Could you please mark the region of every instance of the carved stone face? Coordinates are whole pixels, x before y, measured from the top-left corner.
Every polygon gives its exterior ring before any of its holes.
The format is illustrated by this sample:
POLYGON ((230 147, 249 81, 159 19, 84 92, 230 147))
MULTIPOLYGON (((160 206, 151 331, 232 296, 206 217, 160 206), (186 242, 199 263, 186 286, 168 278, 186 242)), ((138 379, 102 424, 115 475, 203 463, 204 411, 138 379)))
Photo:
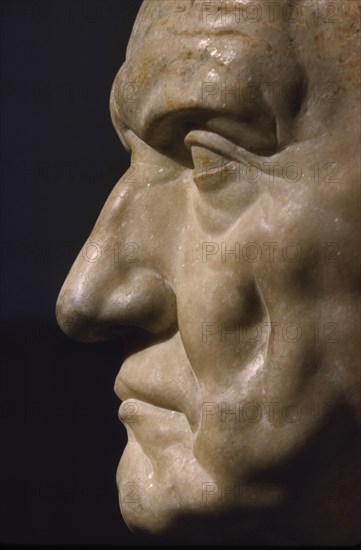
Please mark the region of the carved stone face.
POLYGON ((123 403, 119 414, 128 431, 128 443, 116 473, 122 513, 131 529, 188 541, 222 542, 253 539, 265 542, 331 543, 359 541, 357 499, 359 393, 359 181, 359 97, 356 1, 228 1, 152 0, 142 5, 129 43, 126 60, 115 79, 110 102, 113 122, 125 146, 131 151, 131 166, 113 189, 86 244, 76 260, 61 291, 57 308, 59 323, 69 335, 82 341, 98 341, 123 335, 130 345, 114 387, 123 403))

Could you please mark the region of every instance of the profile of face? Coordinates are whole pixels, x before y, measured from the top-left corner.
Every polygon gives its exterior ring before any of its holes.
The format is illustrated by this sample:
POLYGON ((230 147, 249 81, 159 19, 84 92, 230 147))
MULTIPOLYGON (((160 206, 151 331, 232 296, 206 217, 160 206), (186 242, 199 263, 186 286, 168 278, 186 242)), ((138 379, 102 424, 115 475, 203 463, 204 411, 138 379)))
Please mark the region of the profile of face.
POLYGON ((359 345, 359 120, 358 30, 355 1, 217 0, 146 0, 140 9, 127 50, 126 60, 115 78, 110 103, 113 123, 125 147, 131 152, 131 166, 115 186, 61 290, 56 307, 59 324, 70 337, 86 342, 122 337, 128 344, 125 360, 114 385, 122 404, 119 415, 128 430, 128 442, 116 473, 122 517, 134 532, 149 533, 168 540, 222 543, 252 540, 267 543, 351 543, 359 541, 359 345))

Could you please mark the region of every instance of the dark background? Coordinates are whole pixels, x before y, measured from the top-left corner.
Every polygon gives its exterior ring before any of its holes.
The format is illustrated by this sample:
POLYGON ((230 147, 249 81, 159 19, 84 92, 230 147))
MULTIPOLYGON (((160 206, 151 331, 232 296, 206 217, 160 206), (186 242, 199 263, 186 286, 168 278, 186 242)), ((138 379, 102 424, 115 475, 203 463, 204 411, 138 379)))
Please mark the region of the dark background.
POLYGON ((108 106, 112 82, 125 56, 125 49, 141 0, 8 0, 1 0, 1 257, 0 303, 1 345, 0 403, 0 543, 61 543, 134 544, 147 542, 132 535, 121 518, 115 481, 116 468, 126 441, 126 431, 117 418, 119 402, 113 391, 114 380, 121 364, 123 352, 121 343, 79 344, 68 339, 57 326, 54 311, 57 295, 74 259, 84 243, 111 189, 129 164, 129 156, 123 149, 112 126, 108 106))

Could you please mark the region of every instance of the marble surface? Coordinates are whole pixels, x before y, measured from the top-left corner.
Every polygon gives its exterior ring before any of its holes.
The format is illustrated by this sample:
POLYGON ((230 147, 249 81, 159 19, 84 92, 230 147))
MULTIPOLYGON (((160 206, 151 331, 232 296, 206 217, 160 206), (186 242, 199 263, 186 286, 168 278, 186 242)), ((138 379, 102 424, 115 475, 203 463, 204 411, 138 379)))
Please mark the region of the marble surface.
POLYGON ((181 542, 241 543, 247 541, 288 544, 347 544, 359 542, 360 306, 360 142, 359 1, 350 0, 260 0, 254 1, 146 0, 140 9, 127 49, 126 59, 115 78, 110 100, 111 118, 123 144, 131 154, 130 167, 115 186, 63 286, 56 305, 59 324, 70 337, 86 342, 122 337, 128 344, 127 357, 114 384, 122 404, 118 415, 128 430, 128 443, 116 473, 121 511, 131 530, 181 542))

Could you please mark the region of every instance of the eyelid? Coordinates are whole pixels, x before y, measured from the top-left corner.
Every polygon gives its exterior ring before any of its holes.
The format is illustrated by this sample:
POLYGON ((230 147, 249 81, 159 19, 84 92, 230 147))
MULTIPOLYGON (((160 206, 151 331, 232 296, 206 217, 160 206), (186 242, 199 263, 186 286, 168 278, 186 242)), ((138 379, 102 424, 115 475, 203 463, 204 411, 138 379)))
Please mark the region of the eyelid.
POLYGON ((193 145, 191 148, 191 152, 194 165, 194 169, 192 173, 193 179, 194 182, 201 191, 207 191, 219 189, 226 183, 226 175, 229 168, 232 172, 232 165, 236 164, 235 161, 225 159, 224 157, 205 148, 193 145))
POLYGON ((250 151, 234 143, 228 139, 220 135, 213 132, 202 130, 193 130, 188 133, 184 140, 185 147, 190 151, 191 151, 192 146, 198 146, 209 150, 231 161, 242 162, 243 164, 250 163, 256 159, 273 156, 275 153, 268 155, 259 154, 250 151))
POLYGON ((248 150, 233 143, 227 139, 219 135, 208 131, 198 130, 191 130, 184 140, 186 148, 191 152, 195 169, 193 171, 193 180, 201 192, 214 191, 219 190, 229 183, 233 177, 232 174, 239 174, 239 168, 241 164, 248 169, 255 168, 261 172, 267 174, 267 165, 273 162, 278 166, 277 158, 281 151, 274 154, 266 156, 248 151, 248 150), (211 164, 215 165, 214 169, 211 164))

